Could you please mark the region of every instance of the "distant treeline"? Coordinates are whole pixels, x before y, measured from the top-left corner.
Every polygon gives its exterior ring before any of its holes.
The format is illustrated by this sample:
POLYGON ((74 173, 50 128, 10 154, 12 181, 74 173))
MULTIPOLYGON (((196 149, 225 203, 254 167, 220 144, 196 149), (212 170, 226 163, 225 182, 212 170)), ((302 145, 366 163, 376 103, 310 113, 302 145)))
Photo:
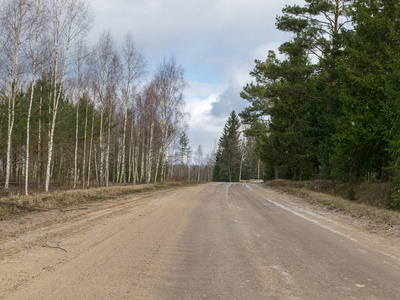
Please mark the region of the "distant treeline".
POLYGON ((291 33, 293 38, 279 46, 280 57, 271 50, 266 61, 256 60, 255 68, 251 73, 255 81, 246 86, 240 96, 251 103, 240 115, 247 128, 246 134, 255 139, 256 151, 265 165, 267 179, 280 178, 296 180, 317 178, 332 179, 348 182, 353 185, 358 182, 367 180, 390 181, 399 181, 400 170, 400 3, 396 0, 306 0, 304 6, 286 6, 281 16, 277 17, 276 25, 279 30, 291 33))

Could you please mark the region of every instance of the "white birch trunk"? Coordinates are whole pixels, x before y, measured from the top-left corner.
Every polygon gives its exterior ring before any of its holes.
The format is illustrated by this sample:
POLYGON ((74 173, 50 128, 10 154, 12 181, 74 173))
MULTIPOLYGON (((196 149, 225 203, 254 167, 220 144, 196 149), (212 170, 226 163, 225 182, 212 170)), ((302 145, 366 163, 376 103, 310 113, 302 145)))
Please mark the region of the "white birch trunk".
POLYGON ((155 170, 154 183, 157 183, 157 180, 159 168, 160 160, 161 157, 160 156, 161 153, 160 150, 157 156, 156 166, 155 170))
POLYGON ((138 166, 139 151, 139 147, 135 146, 134 149, 133 157, 132 170, 133 184, 135 184, 137 183, 138 169, 137 170, 138 166))
POLYGON ((87 138, 87 134, 88 116, 88 98, 86 102, 85 121, 84 135, 83 152, 82 171, 82 188, 86 187, 85 186, 85 180, 86 162, 86 156, 87 138))
POLYGON ((33 103, 34 87, 35 72, 36 64, 37 45, 39 26, 40 4, 40 0, 37 0, 36 11, 36 26, 35 35, 34 50, 32 68, 31 91, 29 106, 27 120, 27 128, 26 147, 25 170, 25 195, 28 195, 29 177, 29 159, 30 137, 30 122, 32 106, 33 103))
POLYGON ((18 65, 20 42, 20 36, 22 28, 22 17, 23 7, 26 1, 21 1, 18 3, 14 0, 14 17, 14 42, 11 65, 10 94, 8 104, 8 123, 7 144, 6 167, 5 189, 6 191, 9 189, 9 185, 11 168, 11 154, 12 134, 14 125, 15 111, 15 105, 17 88, 18 70, 18 65))
MULTIPOLYGON (((38 185, 37 186, 39 190, 41 184, 42 170, 42 143, 41 139, 42 133, 42 125, 41 121, 42 115, 42 106, 43 100, 42 93, 43 89, 41 85, 40 90, 41 94, 39 102, 39 115, 38 134, 38 158, 37 177, 37 181, 38 185)), ((42 68, 42 75, 43 73, 43 66, 42 68)))
POLYGON ((152 119, 150 129, 149 147, 148 154, 147 171, 146 169, 147 177, 146 183, 149 184, 151 179, 152 168, 153 160, 153 139, 154 123, 154 119, 152 119))
POLYGON ((109 156, 110 148, 111 130, 111 125, 112 111, 110 106, 109 119, 107 133, 107 139, 105 163, 105 183, 108 188, 109 185, 109 156))
MULTIPOLYGON (((120 183, 126 183, 125 166, 125 162, 126 134, 127 127, 128 111, 128 100, 129 96, 130 80, 128 79, 126 88, 124 106, 124 122, 123 129, 122 148, 122 161, 121 174, 120 183)), ((128 64, 128 69, 130 69, 130 67, 128 64)))
POLYGON ((140 183, 143 183, 144 176, 145 164, 145 147, 144 138, 142 141, 142 147, 141 164, 141 170, 140 179, 140 183))
MULTIPOLYGON (((68 30, 66 38, 66 46, 63 67, 62 73, 60 78, 58 78, 59 49, 60 20, 56 20, 54 15, 53 17, 54 43, 55 48, 54 75, 54 90, 52 110, 52 120, 49 140, 48 147, 48 159, 46 175, 45 191, 47 194, 49 190, 50 176, 50 168, 52 160, 54 137, 54 133, 59 102, 61 95, 62 91, 63 81, 65 73, 71 38, 72 23, 72 19, 69 20, 68 26, 68 30), (57 92, 57 86, 58 79, 60 80, 59 89, 57 92)), ((53 14, 57 14, 63 7, 56 7, 55 0, 53 0, 53 14)), ((71 10, 74 6, 76 0, 71 0, 71 10)))
POLYGON ((163 121, 163 132, 162 143, 162 147, 161 170, 161 182, 164 182, 165 180, 166 166, 166 155, 167 147, 168 129, 168 116, 167 114, 165 118, 163 121))
POLYGON ((97 183, 98 181, 100 186, 100 179, 99 175, 101 174, 99 174, 97 158, 97 147, 95 147, 94 154, 94 158, 95 172, 97 183))
POLYGON ((122 158, 121 174, 120 183, 126 183, 126 177, 125 164, 126 156, 125 158, 126 146, 126 137, 127 123, 128 111, 127 106, 127 102, 125 105, 125 106, 124 128, 123 129, 122 148, 122 158))
POLYGON ((77 80, 78 88, 77 97, 77 101, 76 106, 77 104, 76 113, 76 122, 75 143, 74 164, 74 187, 72 188, 76 189, 77 185, 78 169, 77 163, 78 159, 78 147, 79 127, 79 108, 81 93, 81 58, 82 52, 81 54, 82 49, 79 49, 78 58, 78 76, 77 80))
MULTIPOLYGON (((76 125, 75 140, 75 144, 74 163, 74 184, 73 188, 76 189, 77 183, 77 166, 78 148, 78 144, 79 126, 79 98, 78 101, 76 111, 76 125)), ((79 92, 78 94, 78 99, 79 97, 79 92)))
POLYGON ((133 161, 134 149, 133 136, 134 138, 133 130, 134 128, 133 123, 134 121, 134 117, 132 115, 132 121, 130 139, 129 149, 128 166, 128 182, 132 182, 131 181, 133 170, 133 161))
POLYGON ((91 173, 92 155, 93 144, 94 128, 94 111, 93 109, 92 116, 92 121, 91 132, 89 149, 88 164, 88 172, 87 183, 87 187, 89 187, 91 182, 91 173))
MULTIPOLYGON (((117 159, 116 163, 117 167, 117 175, 116 182, 118 183, 122 183, 122 181, 120 181, 121 177, 122 166, 121 165, 121 158, 122 156, 121 151, 117 151, 117 159)), ((118 145, 121 141, 119 141, 121 139, 118 139, 118 145)))

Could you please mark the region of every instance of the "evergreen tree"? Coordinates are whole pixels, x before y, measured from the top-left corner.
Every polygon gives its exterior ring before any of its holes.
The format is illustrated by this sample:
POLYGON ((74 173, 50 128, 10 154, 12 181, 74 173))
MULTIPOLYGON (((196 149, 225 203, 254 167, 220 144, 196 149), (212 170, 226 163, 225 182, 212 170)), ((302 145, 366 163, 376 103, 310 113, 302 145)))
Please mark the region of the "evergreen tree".
POLYGON ((263 62, 256 60, 256 66, 251 74, 256 82, 247 85, 241 95, 245 99, 252 105, 240 114, 244 123, 250 126, 245 133, 256 138, 256 145, 261 157, 268 167, 268 178, 279 177, 294 179, 311 178, 316 176, 325 177, 330 173, 330 158, 333 148, 332 136, 335 132, 334 120, 341 115, 341 110, 337 87, 339 84, 336 59, 340 44, 340 29, 346 22, 345 16, 349 1, 345 0, 336 1, 330 0, 305 0, 306 4, 302 7, 297 5, 287 6, 283 10, 283 16, 277 18, 277 26, 280 30, 294 33, 294 38, 280 46, 279 51, 287 57, 280 62, 276 57, 275 53, 271 51, 267 60, 263 62))
MULTIPOLYGON (((340 91, 340 98, 344 116, 337 121, 337 131, 334 136, 335 144, 335 153, 332 158, 336 166, 335 175, 354 183, 358 180, 366 179, 371 174, 375 174, 378 179, 387 180, 389 175, 388 167, 392 165, 392 157, 388 149, 390 145, 395 145, 392 134, 397 134, 398 99, 398 87, 399 78, 397 61, 399 56, 400 32, 398 21, 400 17, 400 9, 398 1, 386 0, 378 1, 355 1, 352 12, 352 18, 355 25, 355 30, 347 31, 345 38, 345 47, 340 62, 340 75, 342 83, 340 91)), ((397 146, 391 149, 396 153, 397 146)))
POLYGON ((234 182, 239 180, 240 165, 241 155, 239 149, 239 139, 240 131, 239 133, 240 122, 238 117, 234 111, 232 111, 224 127, 222 135, 219 141, 218 148, 214 170, 213 180, 215 181, 234 182))
POLYGON ((189 144, 189 139, 185 131, 183 131, 180 136, 179 139, 179 153, 181 165, 180 168, 180 177, 183 178, 185 166, 185 157, 187 162, 189 161, 189 157, 191 152, 191 148, 189 144))

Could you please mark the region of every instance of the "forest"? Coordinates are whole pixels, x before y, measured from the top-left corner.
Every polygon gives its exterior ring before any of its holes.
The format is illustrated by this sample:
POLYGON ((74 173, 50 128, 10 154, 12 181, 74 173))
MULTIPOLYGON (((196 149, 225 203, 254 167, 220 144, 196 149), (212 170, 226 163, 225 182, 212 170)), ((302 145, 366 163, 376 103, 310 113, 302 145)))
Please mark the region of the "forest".
POLYGON ((399 208, 400 182, 400 24, 400 3, 395 0, 306 0, 304 5, 286 5, 276 20, 276 26, 280 31, 291 34, 291 39, 279 46, 279 53, 270 50, 266 61, 256 60, 252 73, 253 81, 244 87, 241 97, 249 102, 249 106, 239 114, 245 127, 245 133, 255 140, 256 151, 265 165, 266 179, 280 178, 294 180, 328 179, 355 184, 366 181, 393 182, 394 187, 390 196, 392 206, 399 208))
POLYGON ((88 3, 82 0, 0 0, 0 180, 2 184, 0 194, 39 192, 68 188, 87 188, 91 186, 109 186, 109 184, 150 183, 174 179, 212 180, 211 156, 203 157, 201 146, 193 153, 188 145, 180 146, 181 137, 186 133, 188 115, 182 95, 187 84, 184 78, 184 68, 173 58, 164 58, 153 74, 149 74, 145 57, 129 31, 122 45, 117 45, 109 32, 104 31, 93 46, 88 46, 88 37, 94 18, 88 3))

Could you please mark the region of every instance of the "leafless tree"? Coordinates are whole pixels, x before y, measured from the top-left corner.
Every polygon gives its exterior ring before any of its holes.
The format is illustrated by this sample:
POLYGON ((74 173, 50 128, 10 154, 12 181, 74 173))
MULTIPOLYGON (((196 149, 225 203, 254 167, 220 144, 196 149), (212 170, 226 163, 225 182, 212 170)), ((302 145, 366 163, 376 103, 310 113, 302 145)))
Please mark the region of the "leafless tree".
POLYGON ((29 165, 30 157, 29 159, 30 147, 30 123, 32 107, 33 102, 34 90, 34 84, 36 71, 37 57, 37 46, 39 34, 42 28, 43 24, 41 24, 41 0, 35 0, 35 20, 34 24, 35 24, 33 53, 32 64, 32 69, 31 88, 29 106, 28 110, 27 123, 26 151, 25 166, 25 194, 28 195, 29 175, 29 165))
POLYGON ((161 173, 161 181, 165 181, 166 169, 166 164, 169 130, 169 126, 172 120, 174 114, 179 108, 183 101, 182 93, 187 84, 183 76, 184 72, 183 67, 177 64, 173 57, 169 60, 164 59, 163 63, 159 67, 155 77, 155 81, 156 83, 158 96, 160 100, 162 127, 161 173))
MULTIPOLYGON (((84 93, 83 86, 83 79, 88 77, 87 70, 87 66, 88 54, 86 46, 83 39, 78 42, 77 46, 75 59, 76 63, 76 75, 74 79, 73 79, 75 83, 76 87, 76 92, 74 96, 76 100, 76 116, 75 139, 74 164, 74 190, 77 186, 78 172, 78 147, 79 125, 79 106, 80 100, 84 93)), ((88 105, 86 105, 86 118, 85 123, 87 126, 87 111, 88 105)), ((83 166, 82 177, 84 179, 84 168, 83 166)), ((85 127, 85 140, 86 138, 86 125, 85 127)))
POLYGON ((203 152, 202 147, 203 146, 199 145, 195 153, 195 161, 197 165, 198 170, 197 177, 197 181, 200 181, 201 174, 201 170, 203 163, 203 152))
MULTIPOLYGON (((126 183, 125 167, 126 137, 127 132, 128 112, 129 102, 133 100, 135 88, 138 84, 140 79, 145 73, 145 69, 146 65, 143 56, 141 52, 139 52, 134 42, 132 34, 128 34, 125 39, 125 41, 122 50, 122 61, 123 67, 122 69, 124 82, 124 86, 122 90, 123 97, 124 111, 123 138, 122 139, 122 164, 120 181, 126 183)), ((133 141, 131 138, 131 144, 133 141)))
POLYGON ((51 174, 51 168, 54 139, 54 134, 59 103, 62 94, 63 84, 70 48, 79 37, 87 33, 90 28, 91 19, 88 6, 84 1, 78 0, 51 0, 50 14, 53 20, 51 28, 53 43, 53 57, 52 68, 53 86, 51 110, 52 117, 48 145, 48 157, 46 175, 45 192, 49 192, 49 186, 51 174))
POLYGON ((147 174, 146 183, 149 184, 151 179, 152 171, 154 147, 154 135, 156 119, 156 114, 159 103, 159 100, 157 96, 155 84, 156 83, 152 82, 148 86, 145 91, 145 96, 146 110, 147 108, 149 113, 148 116, 148 120, 150 124, 148 144, 147 159, 147 168, 146 172, 147 174))
POLYGON ((117 96, 117 86, 120 79, 120 62, 118 54, 115 51, 112 55, 109 77, 107 81, 106 97, 106 101, 108 114, 107 121, 108 121, 107 132, 106 148, 105 157, 105 184, 108 188, 110 175, 109 168, 110 163, 109 159, 110 155, 111 137, 111 128, 113 120, 114 112, 116 104, 117 96))
POLYGON ((5 40, 4 49, 7 53, 10 59, 7 72, 9 77, 8 104, 8 123, 7 146, 5 190, 8 190, 9 186, 11 167, 11 154, 12 134, 14 125, 16 96, 18 87, 19 71, 19 58, 21 45, 23 41, 23 36, 29 28, 27 19, 28 7, 26 0, 10 0, 4 2, 2 21, 2 25, 6 28, 4 32, 6 32, 7 36, 5 40))
POLYGON ((100 119, 99 138, 100 150, 99 185, 102 186, 104 185, 104 173, 105 155, 104 132, 104 118, 106 103, 106 90, 107 78, 111 71, 112 60, 113 58, 113 42, 111 36, 109 32, 103 32, 100 37, 97 46, 93 50, 92 61, 91 63, 92 67, 92 71, 94 75, 95 85, 98 90, 99 97, 100 119))

